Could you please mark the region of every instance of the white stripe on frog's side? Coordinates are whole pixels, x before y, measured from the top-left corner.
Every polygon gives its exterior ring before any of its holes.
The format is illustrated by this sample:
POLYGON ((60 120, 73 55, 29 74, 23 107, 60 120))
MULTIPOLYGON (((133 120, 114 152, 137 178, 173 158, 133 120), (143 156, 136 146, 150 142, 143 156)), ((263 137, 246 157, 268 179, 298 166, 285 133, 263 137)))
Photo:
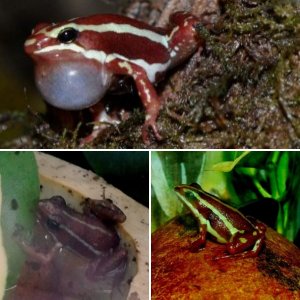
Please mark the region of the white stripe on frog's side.
POLYGON ((49 31, 45 27, 35 34, 44 34, 49 37, 56 38, 61 31, 66 28, 73 28, 80 32, 85 31, 93 31, 99 33, 113 32, 120 34, 129 34, 145 38, 157 43, 161 44, 163 46, 168 50, 168 38, 166 35, 160 34, 150 30, 145 29, 141 29, 137 27, 131 25, 125 24, 107 23, 99 25, 88 25, 72 23, 69 23, 53 29, 49 31))
POLYGON ((156 74, 162 72, 166 71, 170 64, 170 59, 165 63, 158 63, 150 64, 146 61, 142 59, 130 59, 119 54, 115 53, 108 54, 103 51, 92 50, 88 50, 81 47, 75 44, 60 44, 58 45, 54 45, 43 48, 39 50, 35 51, 35 54, 41 54, 53 51, 68 50, 80 53, 87 59, 92 59, 97 60, 100 64, 109 63, 113 61, 113 60, 118 59, 132 63, 137 65, 143 68, 146 72, 148 77, 151 82, 155 82, 156 74))

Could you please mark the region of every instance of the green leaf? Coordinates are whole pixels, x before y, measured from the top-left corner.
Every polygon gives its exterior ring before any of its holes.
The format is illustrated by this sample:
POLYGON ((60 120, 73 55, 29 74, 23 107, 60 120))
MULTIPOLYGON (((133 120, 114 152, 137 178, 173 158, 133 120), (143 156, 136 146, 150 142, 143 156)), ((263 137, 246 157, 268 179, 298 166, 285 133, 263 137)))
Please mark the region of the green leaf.
POLYGON ((286 192, 286 183, 288 178, 289 172, 289 153, 287 152, 283 152, 279 160, 278 166, 277 169, 277 185, 278 189, 279 197, 282 198, 286 192))
POLYGON ((246 175, 254 178, 257 174, 258 170, 257 168, 249 167, 239 167, 237 170, 238 174, 246 175))
POLYGON ((233 161, 225 161, 215 164, 212 168, 213 171, 228 172, 232 171, 233 169, 240 161, 242 159, 251 152, 249 151, 245 151, 238 157, 233 161))
MULTIPOLYGON (((152 163, 154 157, 159 156, 161 167, 152 171, 152 176, 156 173, 155 181, 152 181, 152 188, 155 192, 159 189, 157 185, 165 186, 166 193, 155 193, 155 198, 152 198, 155 210, 152 210, 152 220, 155 228, 169 219, 165 214, 174 208, 172 202, 174 199, 167 194, 178 183, 190 183, 194 181, 200 184, 203 189, 219 197, 226 202, 235 207, 239 208, 255 201, 264 201, 264 198, 268 198, 278 202, 279 206, 276 228, 290 240, 294 240, 300 227, 300 201, 298 196, 300 193, 300 152, 264 151, 241 152, 237 151, 189 151, 172 153, 165 151, 161 152, 152 152, 152 163)), ((178 209, 177 214, 182 213, 178 209)), ((270 213, 266 210, 266 214, 270 213)))
POLYGON ((227 162, 236 156, 236 151, 207 151, 204 156, 203 165, 197 181, 205 191, 209 192, 219 197, 223 200, 226 201, 230 200, 231 204, 238 208, 241 205, 240 200, 236 193, 235 189, 232 183, 232 172, 222 172, 224 171, 214 169, 214 166, 218 165, 220 162, 225 161, 227 162))
POLYGON ((272 195, 265 189, 264 188, 259 181, 260 180, 254 179, 253 178, 253 182, 256 187, 263 198, 272 198, 272 195))
POLYGON ((180 201, 178 200, 174 191, 174 185, 169 186, 168 182, 163 165, 162 161, 159 156, 157 152, 152 152, 152 162, 151 166, 152 174, 152 187, 155 194, 157 200, 164 214, 169 218, 171 218, 177 215, 178 211, 180 211, 182 206, 180 201))
POLYGON ((7 288, 15 284, 21 267, 24 261, 24 256, 22 251, 13 237, 17 227, 24 228, 26 232, 31 230, 35 220, 36 210, 36 205, 39 198, 39 182, 37 166, 33 152, 14 152, 0 152, 0 172, 2 184, 2 197, 3 199, 1 215, 1 223, 3 234, 4 244, 7 256, 9 270, 8 268, 7 288))
POLYGON ((151 185, 152 183, 151 206, 151 229, 153 231, 161 225, 165 223, 172 218, 182 212, 183 206, 181 202, 176 195, 174 191, 174 187, 180 184, 189 184, 193 182, 197 182, 198 177, 202 169, 203 161, 204 151, 191 152, 189 151, 178 151, 180 152, 172 151, 157 152, 152 152, 152 178, 151 185))

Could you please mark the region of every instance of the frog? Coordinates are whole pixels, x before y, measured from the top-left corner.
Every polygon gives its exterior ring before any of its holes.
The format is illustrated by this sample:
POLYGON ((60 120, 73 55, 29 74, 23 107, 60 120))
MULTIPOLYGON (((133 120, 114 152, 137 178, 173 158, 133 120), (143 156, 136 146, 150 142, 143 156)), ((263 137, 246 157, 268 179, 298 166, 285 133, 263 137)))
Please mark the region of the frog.
POLYGON ((233 258, 240 258, 257 257, 263 247, 265 240, 266 227, 263 223, 251 221, 236 209, 223 202, 217 197, 203 190, 200 185, 196 183, 189 184, 182 184, 175 187, 175 191, 179 199, 188 209, 197 221, 199 226, 199 237, 191 244, 191 250, 196 251, 204 248, 208 232, 218 243, 226 245, 226 254, 215 257, 214 259, 233 258))
MULTIPOLYGON (((103 110, 99 110, 97 104, 110 89, 118 77, 128 77, 132 78, 146 113, 141 135, 144 143, 149 146, 151 140, 149 136, 151 131, 157 141, 163 140, 156 123, 161 107, 162 102, 154 86, 163 79, 167 71, 183 63, 205 43, 197 32, 196 27, 200 20, 197 16, 185 11, 179 11, 171 14, 168 25, 164 28, 152 26, 140 21, 122 15, 110 14, 100 14, 84 17, 75 18, 57 23, 40 23, 33 29, 32 33, 25 41, 25 52, 35 61, 35 73, 36 83, 44 99, 51 105, 64 110, 81 110, 87 108, 92 108, 95 125, 103 116, 103 110)), ((81 144, 89 143, 95 139, 99 132, 99 128, 96 124, 92 133, 84 138, 81 144)))
POLYGON ((88 261, 85 273, 86 277, 90 280, 97 281, 111 272, 118 272, 123 273, 126 268, 127 262, 127 250, 120 245, 120 238, 115 226, 117 223, 121 223, 126 220, 126 216, 112 201, 104 199, 100 200, 86 199, 83 205, 83 212, 81 213, 68 206, 64 198, 60 196, 54 196, 49 199, 42 200, 38 202, 37 213, 37 224, 43 228, 45 237, 52 240, 53 246, 44 253, 38 249, 22 240, 22 248, 28 256, 28 260, 37 262, 42 265, 49 266, 62 249, 72 252, 75 255, 82 257, 88 261))

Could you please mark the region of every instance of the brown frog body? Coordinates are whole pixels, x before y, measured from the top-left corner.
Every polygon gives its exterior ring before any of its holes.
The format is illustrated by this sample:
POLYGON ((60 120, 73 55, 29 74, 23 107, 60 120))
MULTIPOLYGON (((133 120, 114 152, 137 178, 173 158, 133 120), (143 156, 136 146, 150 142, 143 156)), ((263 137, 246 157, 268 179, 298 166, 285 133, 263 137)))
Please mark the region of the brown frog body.
MULTIPOLYGON (((83 213, 78 212, 67 206, 65 200, 58 195, 46 200, 42 200, 38 203, 36 227, 30 244, 21 240, 21 246, 27 255, 26 261, 15 290, 10 299, 43 299, 47 300, 58 299, 67 299, 79 294, 89 298, 92 290, 104 290, 108 295, 123 277, 127 266, 127 250, 122 247, 115 223, 124 222, 126 218, 122 211, 109 200, 88 200, 84 203, 83 213)), ((101 293, 101 298, 106 299, 101 293)))

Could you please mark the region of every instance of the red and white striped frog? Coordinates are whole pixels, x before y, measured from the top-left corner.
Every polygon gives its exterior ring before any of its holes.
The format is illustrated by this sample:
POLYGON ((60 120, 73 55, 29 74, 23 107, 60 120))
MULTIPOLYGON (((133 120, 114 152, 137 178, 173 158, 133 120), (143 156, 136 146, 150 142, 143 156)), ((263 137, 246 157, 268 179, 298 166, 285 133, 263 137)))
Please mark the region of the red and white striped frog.
POLYGON ((145 121, 142 131, 143 142, 149 144, 149 127, 153 130, 156 139, 160 140, 161 136, 157 127, 156 122, 161 105, 160 100, 153 85, 161 79, 167 70, 181 63, 194 53, 203 42, 198 35, 194 26, 199 23, 199 19, 187 12, 176 12, 170 16, 170 25, 166 28, 157 28, 124 16, 108 14, 77 18, 55 24, 40 24, 35 27, 25 43, 25 51, 36 63, 35 73, 37 86, 48 103, 56 107, 67 110, 79 110, 94 106, 104 95, 118 76, 129 76, 133 78, 139 95, 146 112, 145 121))

